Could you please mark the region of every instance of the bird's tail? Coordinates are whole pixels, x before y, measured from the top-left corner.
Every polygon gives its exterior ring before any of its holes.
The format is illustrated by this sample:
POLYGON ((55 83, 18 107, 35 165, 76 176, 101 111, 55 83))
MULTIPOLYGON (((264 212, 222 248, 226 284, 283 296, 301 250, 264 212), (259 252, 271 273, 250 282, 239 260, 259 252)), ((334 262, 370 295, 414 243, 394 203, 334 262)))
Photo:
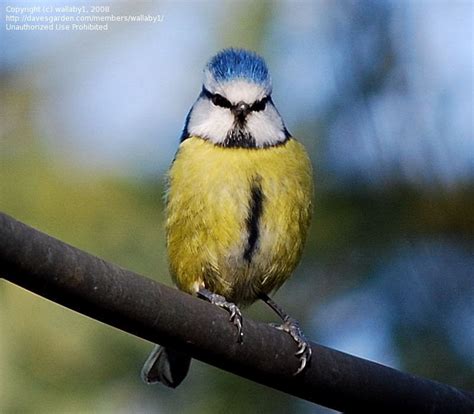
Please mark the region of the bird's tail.
POLYGON ((160 382, 169 387, 174 388, 178 386, 183 381, 187 374, 190 366, 191 358, 187 355, 175 350, 156 345, 143 366, 141 373, 142 379, 149 384, 160 382))

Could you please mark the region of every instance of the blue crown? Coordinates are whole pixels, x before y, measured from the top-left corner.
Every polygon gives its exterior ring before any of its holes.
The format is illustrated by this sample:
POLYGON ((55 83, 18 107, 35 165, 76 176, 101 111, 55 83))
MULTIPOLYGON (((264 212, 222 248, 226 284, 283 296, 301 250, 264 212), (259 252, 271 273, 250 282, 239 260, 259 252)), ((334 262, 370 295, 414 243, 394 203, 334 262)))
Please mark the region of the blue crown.
POLYGON ((210 59, 206 68, 217 82, 224 82, 236 79, 245 79, 257 84, 261 84, 267 87, 270 85, 270 76, 265 61, 260 56, 253 52, 242 49, 229 48, 223 50, 210 59))

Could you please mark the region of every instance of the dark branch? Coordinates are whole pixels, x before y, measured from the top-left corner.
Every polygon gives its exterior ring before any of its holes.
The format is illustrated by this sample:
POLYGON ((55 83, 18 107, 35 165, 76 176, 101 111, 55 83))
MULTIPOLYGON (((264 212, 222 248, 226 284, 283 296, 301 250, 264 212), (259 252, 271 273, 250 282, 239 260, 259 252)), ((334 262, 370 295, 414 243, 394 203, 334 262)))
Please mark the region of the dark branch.
MULTIPOLYGON (((384 366, 317 345, 312 343, 313 356, 309 366, 301 375, 293 376, 299 362, 295 356, 296 346, 289 336, 265 324, 244 319, 245 336, 243 345, 236 341, 236 329, 228 321, 228 313, 206 302, 104 261, 33 229, 0 212, 0 276, 35 293, 83 314, 155 343, 171 346, 207 363, 260 383, 322 405, 347 412, 408 413, 450 413, 471 414, 474 410, 474 395, 447 385, 406 374, 384 366)), ((137 360, 137 376, 141 362, 137 360)))

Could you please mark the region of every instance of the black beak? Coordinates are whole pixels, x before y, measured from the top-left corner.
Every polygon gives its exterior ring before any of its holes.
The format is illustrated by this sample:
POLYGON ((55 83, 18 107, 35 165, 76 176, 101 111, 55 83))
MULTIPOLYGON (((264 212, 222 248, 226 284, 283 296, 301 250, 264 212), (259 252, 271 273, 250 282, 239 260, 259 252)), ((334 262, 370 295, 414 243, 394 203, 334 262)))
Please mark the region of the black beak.
POLYGON ((250 106, 246 103, 242 101, 241 101, 234 105, 231 109, 231 110, 234 115, 238 120, 238 121, 243 122, 250 111, 250 106))

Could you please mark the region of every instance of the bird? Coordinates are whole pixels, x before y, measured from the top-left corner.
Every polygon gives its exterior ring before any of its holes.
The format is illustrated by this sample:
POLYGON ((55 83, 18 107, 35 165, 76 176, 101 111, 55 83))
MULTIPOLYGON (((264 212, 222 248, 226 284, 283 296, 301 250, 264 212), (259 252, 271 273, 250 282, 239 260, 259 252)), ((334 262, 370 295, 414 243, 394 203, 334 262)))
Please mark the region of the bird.
MULTIPOLYGON (((303 145, 290 134, 272 99, 272 83, 270 74, 264 59, 253 51, 237 48, 227 48, 214 55, 205 66, 202 89, 186 118, 178 149, 167 176, 166 207, 166 240, 170 274, 178 289, 206 300, 228 311, 237 331, 237 341, 242 342, 244 333, 240 308, 259 300, 268 304, 283 321, 277 328, 289 333, 298 345, 299 364, 295 374, 302 372, 311 358, 311 348, 296 320, 288 315, 269 295, 277 290, 292 274, 300 259, 311 221, 313 200, 313 176, 311 162, 303 145)), ((191 360, 189 356, 173 349, 157 345, 142 368, 142 379, 149 384, 159 382, 174 389, 187 375, 191 360)))

